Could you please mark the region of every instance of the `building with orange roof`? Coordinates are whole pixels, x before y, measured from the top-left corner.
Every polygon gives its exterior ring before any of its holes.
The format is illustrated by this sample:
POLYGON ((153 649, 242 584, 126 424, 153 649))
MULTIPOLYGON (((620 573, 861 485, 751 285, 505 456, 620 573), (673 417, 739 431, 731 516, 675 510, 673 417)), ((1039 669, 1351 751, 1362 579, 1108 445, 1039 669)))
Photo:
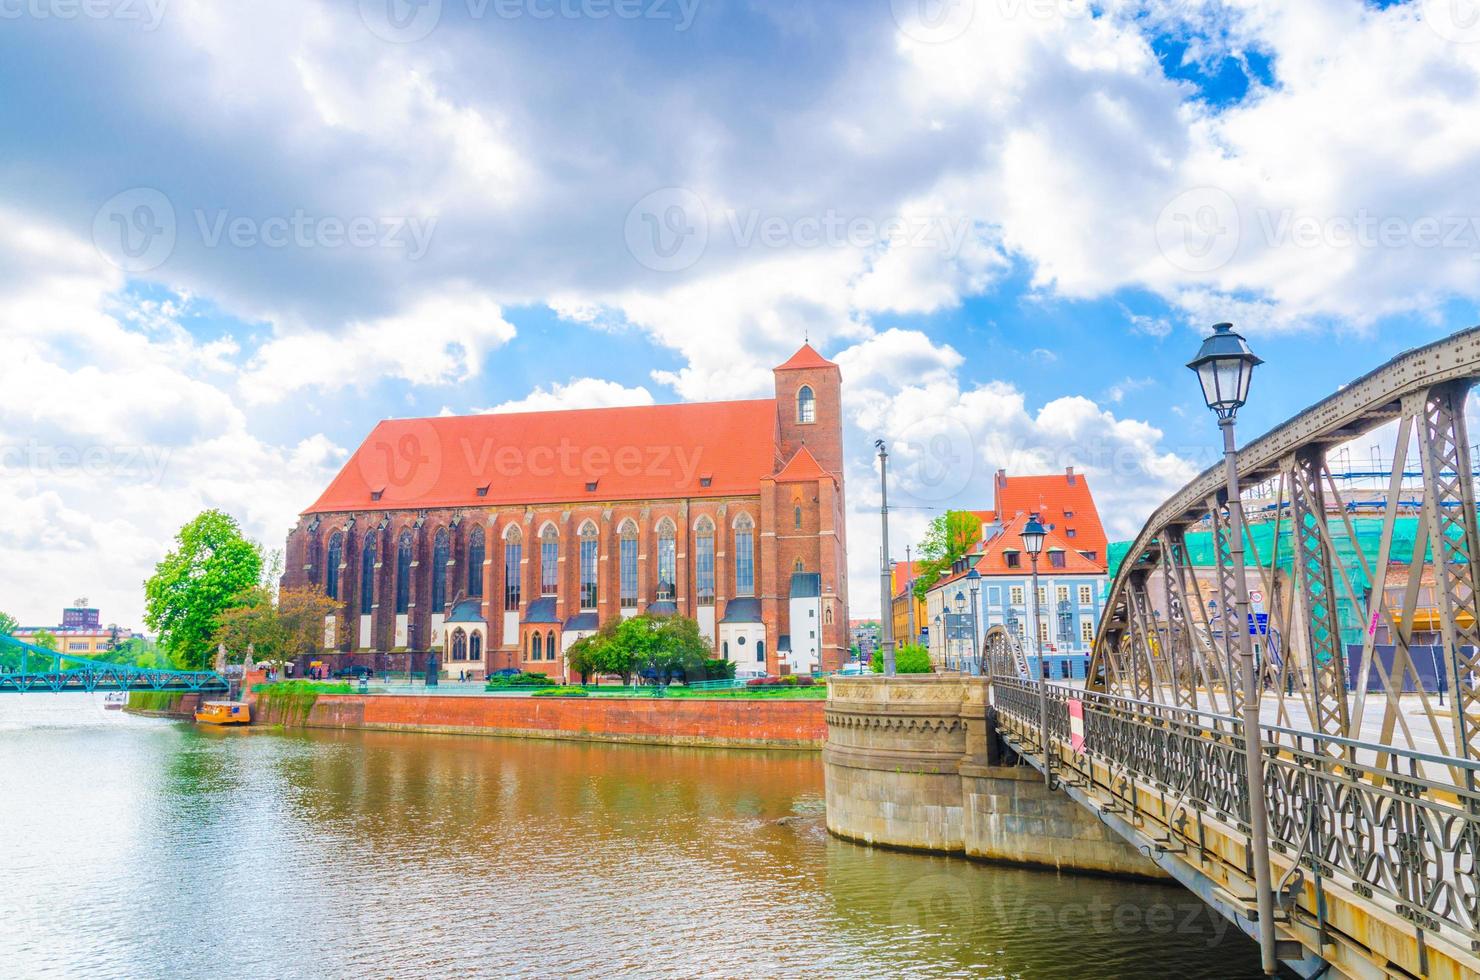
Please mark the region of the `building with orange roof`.
POLYGON ((646 612, 694 617, 716 650, 748 674, 836 670, 846 659, 849 645, 840 369, 806 344, 774 373, 774 397, 754 400, 382 421, 289 533, 284 585, 321 587, 339 606, 325 622, 325 655, 333 667, 422 670, 434 658, 446 673, 481 677, 503 668, 567 677, 564 652, 609 619, 646 612))

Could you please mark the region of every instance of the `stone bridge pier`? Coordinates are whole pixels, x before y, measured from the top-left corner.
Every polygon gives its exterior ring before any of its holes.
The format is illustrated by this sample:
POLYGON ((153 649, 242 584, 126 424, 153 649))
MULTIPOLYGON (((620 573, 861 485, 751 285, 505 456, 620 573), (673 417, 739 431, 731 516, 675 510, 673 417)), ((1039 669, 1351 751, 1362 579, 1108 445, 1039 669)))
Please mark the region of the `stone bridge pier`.
POLYGON ((1048 789, 1039 771, 1021 763, 1001 744, 991 720, 987 679, 944 675, 831 678, 826 714, 828 734, 824 754, 827 827, 836 836, 868 844, 1061 870, 1152 878, 1168 876, 1154 863, 1064 793, 1048 789))

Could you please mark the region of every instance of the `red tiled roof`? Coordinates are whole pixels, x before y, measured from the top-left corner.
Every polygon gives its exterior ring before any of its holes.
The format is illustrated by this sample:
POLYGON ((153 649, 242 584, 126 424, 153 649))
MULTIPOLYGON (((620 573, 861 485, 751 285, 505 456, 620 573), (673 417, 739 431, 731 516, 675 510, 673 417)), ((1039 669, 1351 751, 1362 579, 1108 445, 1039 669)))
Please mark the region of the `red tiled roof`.
POLYGON ((721 496, 759 492, 761 479, 775 471, 775 399, 381 421, 307 513, 385 508, 391 509, 721 496))
POLYGON ((794 482, 810 482, 825 478, 831 478, 832 474, 825 470, 807 448, 804 444, 773 478, 777 482, 783 483, 794 482))
POLYGON ((919 578, 923 574, 924 563, 915 561, 896 561, 892 569, 891 587, 895 597, 903 594, 907 587, 909 582, 919 578))
POLYGON ((1093 552, 1102 563, 1107 557, 1108 541, 1087 478, 1082 474, 1061 473, 1047 476, 1013 476, 999 477, 996 484, 996 510, 1005 523, 1019 515, 1038 513, 1042 522, 1055 528, 1073 550, 1093 552), (1068 533, 1071 529, 1075 532, 1071 538, 1068 533))
POLYGON ((827 367, 837 368, 836 364, 826 359, 809 344, 805 344, 788 360, 774 370, 784 370, 827 367))
MULTIPOLYGON (((1021 533, 1029 518, 1029 514, 1021 514, 1005 523, 1002 533, 989 541, 975 567, 982 576, 1022 576, 1031 573, 1031 562, 1022 550, 1021 533), (1007 566, 1006 554, 1014 551, 1020 554, 1020 565, 1015 568, 1007 566)), ((1099 575, 1105 574, 1106 566, 1103 554, 1099 561, 1091 561, 1083 556, 1075 542, 1065 537, 1058 531, 1050 530, 1046 536, 1043 552, 1039 560, 1039 575, 1065 575, 1076 574, 1099 575), (1049 555, 1056 550, 1065 553, 1063 568, 1053 567, 1049 555)), ((965 571, 941 579, 940 585, 947 584, 965 576, 965 571)))

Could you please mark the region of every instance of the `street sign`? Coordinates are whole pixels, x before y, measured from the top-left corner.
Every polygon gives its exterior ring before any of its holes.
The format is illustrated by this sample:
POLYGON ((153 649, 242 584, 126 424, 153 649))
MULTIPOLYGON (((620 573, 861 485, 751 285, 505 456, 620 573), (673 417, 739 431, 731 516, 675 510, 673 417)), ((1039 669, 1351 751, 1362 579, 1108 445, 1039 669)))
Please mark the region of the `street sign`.
POLYGON ((1269 632, 1269 614, 1265 613, 1250 613, 1249 618, 1249 623, 1250 635, 1255 636, 1267 636, 1269 632))
POLYGON ((973 620, 970 614, 947 613, 945 617, 946 640, 974 640, 973 620))
POLYGON ((1250 592, 1250 602, 1257 605, 1262 605, 1264 601, 1264 593, 1261 591, 1255 590, 1250 592))

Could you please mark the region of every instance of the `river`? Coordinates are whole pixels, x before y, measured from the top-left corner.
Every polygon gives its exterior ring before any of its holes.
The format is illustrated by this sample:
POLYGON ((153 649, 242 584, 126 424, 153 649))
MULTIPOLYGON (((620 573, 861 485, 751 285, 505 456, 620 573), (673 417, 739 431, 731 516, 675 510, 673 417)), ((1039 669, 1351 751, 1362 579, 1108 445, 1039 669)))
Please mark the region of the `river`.
POLYGON ((450 975, 721 977, 825 976, 1152 977, 1258 977, 1256 947, 1180 888, 1008 868, 873 849, 832 839, 821 825, 822 771, 816 754, 687 749, 407 734, 216 731, 102 711, 101 696, 30 694, 0 697, 0 823, 9 846, 0 867, 0 919, 7 937, 0 974, 21 977, 445 977, 450 975))

